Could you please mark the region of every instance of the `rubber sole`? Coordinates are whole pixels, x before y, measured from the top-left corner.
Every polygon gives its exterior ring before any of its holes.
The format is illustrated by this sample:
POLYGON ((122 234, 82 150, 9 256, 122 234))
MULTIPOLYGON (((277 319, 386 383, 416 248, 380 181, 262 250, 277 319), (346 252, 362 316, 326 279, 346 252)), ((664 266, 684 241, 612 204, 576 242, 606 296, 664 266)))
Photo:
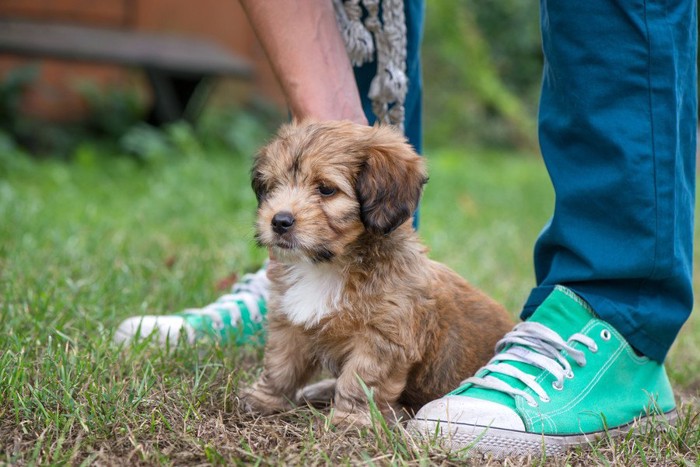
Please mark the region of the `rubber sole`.
POLYGON ((479 426, 425 419, 413 419, 408 422, 407 430, 420 437, 432 439, 437 438, 443 446, 453 450, 470 449, 470 454, 481 455, 489 455, 496 459, 512 456, 538 455, 553 456, 562 456, 570 449, 580 446, 586 446, 599 440, 604 437, 616 437, 625 435, 634 428, 643 433, 651 424, 652 420, 664 419, 667 424, 674 425, 677 418, 676 409, 662 414, 641 417, 633 422, 628 424, 596 432, 574 435, 547 435, 483 426, 479 426))

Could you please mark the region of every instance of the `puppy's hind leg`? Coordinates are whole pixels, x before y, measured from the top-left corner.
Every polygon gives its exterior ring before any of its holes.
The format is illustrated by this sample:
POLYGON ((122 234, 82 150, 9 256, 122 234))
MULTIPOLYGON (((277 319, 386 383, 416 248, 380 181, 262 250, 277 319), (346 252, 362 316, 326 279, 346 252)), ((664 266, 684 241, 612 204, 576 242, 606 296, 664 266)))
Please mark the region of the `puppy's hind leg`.
POLYGON ((330 404, 334 396, 336 388, 336 378, 331 378, 322 380, 316 383, 311 384, 303 388, 297 392, 296 399, 297 404, 305 403, 317 408, 325 408, 330 404))

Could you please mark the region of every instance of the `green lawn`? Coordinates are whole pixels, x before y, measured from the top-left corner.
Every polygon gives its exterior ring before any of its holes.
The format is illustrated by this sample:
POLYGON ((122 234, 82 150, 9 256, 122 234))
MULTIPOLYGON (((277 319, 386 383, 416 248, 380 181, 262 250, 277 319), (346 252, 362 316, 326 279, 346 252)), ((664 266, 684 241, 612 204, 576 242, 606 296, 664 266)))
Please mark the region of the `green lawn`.
MULTIPOLYGON (((303 408, 290 414, 258 419, 239 413, 235 397, 239 382, 249 382, 259 369, 260 349, 239 349, 232 346, 181 347, 169 352, 144 345, 122 350, 110 342, 115 325, 132 314, 157 313, 207 303, 220 294, 216 286, 222 278, 256 268, 266 255, 253 244, 254 197, 249 187, 248 157, 221 153, 166 157, 145 163, 103 153, 87 145, 72 162, 30 160, 8 148, 0 158, 0 464, 87 464, 318 463, 458 463, 465 453, 448 453, 436 446, 414 443, 399 429, 389 430, 380 424, 373 430, 337 432, 322 415, 303 408)), ((533 156, 476 150, 464 151, 429 151, 430 179, 422 205, 420 231, 434 258, 444 262, 501 301, 516 315, 533 284, 531 246, 551 210, 553 197, 544 166, 533 156)), ((573 453, 568 459, 546 460, 554 465, 616 462, 624 464, 661 463, 688 465, 697 462, 700 451, 700 318, 694 316, 684 329, 669 358, 668 368, 683 408, 679 427, 615 443, 599 443, 592 451, 573 453)))

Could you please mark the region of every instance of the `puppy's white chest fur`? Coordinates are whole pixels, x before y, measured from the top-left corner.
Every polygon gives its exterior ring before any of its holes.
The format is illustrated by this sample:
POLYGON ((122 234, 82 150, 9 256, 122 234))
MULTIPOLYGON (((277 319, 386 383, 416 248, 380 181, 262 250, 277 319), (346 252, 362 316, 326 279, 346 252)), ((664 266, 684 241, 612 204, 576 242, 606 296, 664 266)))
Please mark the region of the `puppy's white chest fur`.
POLYGON ((282 297, 282 309, 292 323, 308 327, 315 325, 325 316, 338 308, 344 284, 344 280, 340 272, 334 267, 324 264, 313 264, 304 262, 296 264, 289 269, 286 279, 288 286, 282 297))

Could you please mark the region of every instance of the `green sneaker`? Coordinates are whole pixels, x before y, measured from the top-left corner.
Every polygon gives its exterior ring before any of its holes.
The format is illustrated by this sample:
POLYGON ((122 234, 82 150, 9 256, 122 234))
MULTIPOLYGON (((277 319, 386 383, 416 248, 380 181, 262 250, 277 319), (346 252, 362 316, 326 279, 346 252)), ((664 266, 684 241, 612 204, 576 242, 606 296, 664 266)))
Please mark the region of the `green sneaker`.
POLYGON ((241 281, 234 285, 231 292, 221 297, 213 303, 201 308, 187 309, 181 313, 170 315, 157 315, 135 316, 127 319, 118 326, 114 336, 116 342, 134 341, 154 335, 161 345, 175 345, 179 340, 181 335, 190 343, 204 339, 225 342, 232 338, 239 344, 261 341, 263 324, 266 313, 269 286, 265 266, 255 273, 244 275, 241 281))
POLYGON ((569 289, 558 286, 527 321, 519 324, 497 344, 495 357, 473 377, 464 381, 460 387, 449 394, 424 406, 409 423, 409 429, 421 435, 439 435, 454 449, 471 447, 479 453, 501 457, 513 455, 560 455, 570 447, 587 444, 606 434, 614 435, 626 433, 633 425, 653 415, 673 423, 676 417, 674 396, 663 365, 637 354, 625 340, 612 326, 596 317, 590 307, 569 289))

